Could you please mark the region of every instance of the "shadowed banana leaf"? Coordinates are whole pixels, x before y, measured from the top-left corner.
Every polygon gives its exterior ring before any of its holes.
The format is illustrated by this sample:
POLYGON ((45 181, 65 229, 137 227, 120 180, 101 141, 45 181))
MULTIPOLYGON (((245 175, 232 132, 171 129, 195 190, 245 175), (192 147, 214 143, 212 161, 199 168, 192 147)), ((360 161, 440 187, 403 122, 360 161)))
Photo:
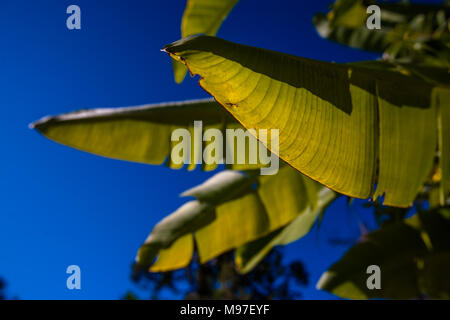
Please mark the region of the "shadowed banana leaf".
MULTIPOLYGON (((221 130, 242 128, 243 127, 218 104, 211 99, 159 104, 136 107, 82 110, 57 116, 46 117, 32 124, 31 127, 36 129, 45 136, 57 142, 78 149, 106 157, 150 164, 161 164, 168 159, 167 164, 172 168, 181 168, 184 164, 178 164, 171 160, 171 150, 178 142, 171 142, 172 131, 181 127, 191 132, 191 160, 187 170, 193 170, 203 149, 200 142, 195 141, 194 129, 194 121, 203 121, 203 131, 214 128, 221 130)), ((256 155, 257 164, 239 164, 237 160, 228 167, 239 170, 257 168, 263 166, 256 155)), ((206 152, 206 159, 201 159, 204 170, 213 170, 218 166, 209 159, 210 154, 206 152)), ((231 148, 233 140, 224 138, 222 155, 226 156, 226 149, 231 148)), ((249 155, 251 142, 247 141, 245 152, 249 155)), ((205 141, 204 147, 213 141, 205 141)), ((233 156, 237 158, 237 152, 233 156)))
MULTIPOLYGON (((186 64, 192 73, 200 75, 200 85, 247 128, 264 129, 279 129, 279 150, 271 150, 282 159, 303 173, 336 191, 357 198, 384 196, 384 204, 405 207, 411 204, 431 172, 438 142, 441 147, 440 165, 444 182, 450 177, 448 160, 450 136, 444 134, 450 124, 447 110, 450 104, 450 75, 444 71, 443 85, 437 85, 411 74, 406 69, 401 72, 393 71, 396 67, 376 60, 369 67, 364 64, 343 65, 312 60, 252 47, 237 44, 213 37, 195 36, 174 42, 163 49, 175 59, 186 64)), ((445 182, 442 186, 442 198, 448 197, 450 192, 445 182)))
MULTIPOLYGON (((438 23, 439 15, 449 18, 450 14, 450 7, 443 5, 434 5, 403 3, 381 3, 377 1, 351 0, 338 1, 334 4, 332 9, 327 15, 321 14, 315 15, 313 22, 320 36, 345 45, 370 51, 380 52, 384 52, 398 37, 403 35, 399 28, 400 24, 408 24, 420 17, 433 17, 435 24, 438 23), (374 4, 379 5, 381 12, 380 21, 381 25, 380 29, 372 29, 367 28, 366 23, 369 16, 366 11, 369 6, 374 4)), ((445 24, 445 17, 443 23, 440 24, 445 24)))
POLYGON ((379 230, 371 233, 364 240, 353 247, 345 254, 343 258, 331 267, 319 280, 317 287, 330 292, 344 298, 358 299, 377 298, 400 299, 408 299, 417 298, 423 294, 432 298, 450 298, 450 278, 447 271, 450 267, 450 221, 441 214, 444 210, 448 213, 448 209, 441 209, 442 212, 434 211, 425 212, 408 219, 401 223, 396 223, 386 226, 379 230), (381 289, 369 290, 366 283, 369 275, 366 268, 372 265, 380 266, 380 279, 381 289))
MULTIPOLYGON (((188 0, 186 8, 182 18, 181 29, 182 38, 196 34, 203 34, 213 36, 217 33, 223 21, 238 1, 239 0, 188 0)), ((188 69, 182 64, 176 61, 173 61, 174 76, 177 83, 181 83, 184 79, 188 69)))
MULTIPOLYGON (((197 199, 189 202, 167 217, 156 226, 138 253, 137 260, 138 265, 155 272, 172 270, 188 265, 191 259, 195 241, 199 256, 202 263, 207 261, 227 251, 264 236, 307 214, 309 210, 315 209, 318 204, 318 192, 323 189, 320 185, 304 176, 289 166, 283 166, 276 175, 268 176, 256 176, 254 172, 245 174, 234 171, 226 171, 219 173, 203 184, 185 192, 182 196, 191 196, 197 199)), ((311 222, 308 222, 308 230, 311 222)))
POLYGON ((319 35, 324 38, 355 48, 378 52, 382 52, 387 48, 386 38, 390 30, 384 28, 382 29, 371 30, 364 26, 358 28, 354 28, 339 26, 331 27, 329 21, 325 15, 317 14, 314 18, 313 22, 319 35))

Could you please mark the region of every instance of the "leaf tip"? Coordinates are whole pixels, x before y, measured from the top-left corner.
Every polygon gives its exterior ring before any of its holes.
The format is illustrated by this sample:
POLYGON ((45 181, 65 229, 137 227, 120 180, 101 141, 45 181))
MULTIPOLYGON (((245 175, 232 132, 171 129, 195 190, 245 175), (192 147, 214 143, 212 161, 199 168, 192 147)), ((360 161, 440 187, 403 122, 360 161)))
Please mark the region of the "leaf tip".
POLYGON ((43 127, 48 123, 51 118, 52 117, 47 116, 33 122, 28 125, 28 128, 33 130, 37 130, 40 132, 41 132, 43 127))
POLYGON ((188 36, 171 43, 165 46, 160 50, 162 51, 171 54, 178 52, 181 47, 189 42, 193 41, 194 39, 198 39, 206 37, 208 37, 201 34, 193 34, 195 35, 188 36))
POLYGON ((330 281, 334 276, 334 273, 329 271, 326 271, 326 272, 322 274, 316 285, 316 289, 319 290, 327 290, 325 289, 330 281))

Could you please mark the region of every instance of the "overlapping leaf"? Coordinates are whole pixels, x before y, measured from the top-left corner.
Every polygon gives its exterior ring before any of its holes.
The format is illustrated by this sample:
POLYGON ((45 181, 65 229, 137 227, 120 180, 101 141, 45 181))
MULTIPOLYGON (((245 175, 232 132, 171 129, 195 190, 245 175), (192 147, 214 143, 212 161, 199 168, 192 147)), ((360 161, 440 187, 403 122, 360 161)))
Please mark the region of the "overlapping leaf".
POLYGON ((329 189, 323 187, 316 195, 318 198, 317 206, 308 206, 300 215, 287 225, 275 231, 264 237, 246 244, 236 249, 235 256, 236 265, 240 273, 246 273, 252 270, 275 246, 286 245, 299 239, 308 233, 317 218, 335 198, 336 194, 329 189))
MULTIPOLYGON (((339 192, 358 198, 385 195, 385 204, 397 206, 410 206, 431 171, 437 143, 438 111, 449 106, 448 96, 450 80, 448 72, 444 79, 442 87, 409 74, 393 71, 393 66, 377 61, 367 64, 340 65, 302 58, 233 43, 214 37, 199 36, 186 38, 164 48, 173 58, 186 64, 192 73, 201 75, 200 85, 231 113, 247 128, 264 129, 279 129, 280 139, 278 154, 281 158, 306 175, 339 192), (372 189, 377 181, 378 186, 376 192, 372 189), (376 181, 377 168, 380 173, 376 181)), ((447 163, 442 163, 447 159, 440 157, 444 180, 448 178, 447 163)), ((441 121, 440 136, 445 140, 441 133, 450 123, 441 121)))
MULTIPOLYGON (((203 184, 184 193, 183 196, 194 196, 197 200, 189 202, 160 222, 154 229, 145 243, 138 252, 137 262, 139 266, 155 271, 164 271, 176 269, 186 265, 190 262, 194 240, 202 263, 207 261, 225 252, 267 235, 272 232, 303 216, 310 217, 309 211, 317 207, 318 193, 323 187, 307 178, 288 166, 283 166, 276 175, 268 176, 257 176, 253 172, 248 175, 234 171, 225 171, 218 174, 203 184)), ((308 230, 312 222, 303 220, 308 230)), ((311 216, 309 220, 314 220, 315 216, 311 216)), ((302 222, 297 222, 297 229, 302 222)), ((303 235, 298 233, 298 237, 303 235)))
POLYGON ((441 214, 447 209, 441 209, 441 212, 435 211, 426 212, 408 219, 401 223, 394 223, 369 234, 366 239, 352 247, 344 256, 344 257, 323 274, 318 284, 318 288, 329 291, 343 298, 360 299, 374 298, 405 299, 419 298, 422 294, 432 298, 448 298, 450 294, 450 278, 445 270, 450 269, 450 221, 441 214), (380 267, 381 275, 381 289, 369 290, 367 284, 368 275, 367 268, 372 265, 380 267))
MULTIPOLYGON (((240 0, 188 0, 186 8, 182 18, 181 29, 181 33, 182 37, 185 37, 197 34, 203 34, 213 36, 217 33, 223 21, 235 5, 240 0)), ((177 83, 181 83, 184 79, 188 69, 182 64, 176 61, 173 61, 173 65, 175 80, 177 83)))
MULTIPOLYGON (((353 47, 376 52, 383 52, 396 42, 404 40, 408 35, 404 28, 411 23, 413 28, 418 24, 419 20, 427 18, 433 20, 431 28, 438 31, 437 37, 441 37, 442 33, 440 30, 441 26, 445 25, 445 21, 450 15, 450 7, 443 5, 435 5, 404 3, 385 3, 377 1, 365 0, 341 0, 335 2, 332 9, 327 15, 321 14, 317 14, 314 18, 313 22, 318 32, 322 37, 353 47), (380 29, 370 29, 365 25, 370 14, 367 14, 367 8, 375 3, 379 7, 381 15, 380 20, 381 24, 380 29)), ((421 39, 416 39, 421 41, 425 39, 425 34, 422 34, 421 39)), ((408 36, 411 37, 411 29, 408 36)), ((400 48, 391 48, 397 50, 400 48)), ((444 31, 448 33, 448 29, 444 31)))

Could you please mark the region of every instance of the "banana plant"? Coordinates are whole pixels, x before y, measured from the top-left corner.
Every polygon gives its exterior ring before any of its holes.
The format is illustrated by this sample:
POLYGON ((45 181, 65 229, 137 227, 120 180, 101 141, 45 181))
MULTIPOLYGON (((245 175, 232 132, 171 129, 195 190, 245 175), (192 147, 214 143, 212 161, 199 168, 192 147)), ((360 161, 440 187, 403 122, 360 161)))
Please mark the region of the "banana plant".
MULTIPOLYGON (((260 163, 255 165, 236 164, 227 166, 231 170, 246 170, 247 174, 227 170, 218 174, 200 186, 185 192, 182 196, 192 196, 198 199, 187 203, 157 225, 139 252, 137 259, 138 265, 155 272, 173 270, 186 266, 191 260, 195 243, 202 262, 206 262, 224 252, 286 228, 293 239, 303 236, 312 225, 321 208, 334 199, 335 193, 321 186, 284 163, 277 174, 272 176, 261 176, 255 169, 264 165, 260 163), (280 191, 285 195, 281 199, 275 195, 280 191)), ((191 131, 194 120, 202 120, 205 126, 223 131, 228 128, 241 128, 240 124, 214 101, 207 99, 183 102, 121 108, 82 110, 57 116, 46 117, 30 125, 50 139, 72 147, 106 157, 150 164, 164 164, 178 170, 181 166, 174 163, 171 158, 171 131, 177 128, 185 128, 191 131)), ((252 267, 268 253, 267 247, 257 258, 252 258, 252 267)), ((201 167, 205 170, 214 170, 218 165, 203 163, 201 167)), ((246 264, 241 258, 242 271, 250 271, 246 264)), ((195 169, 195 161, 190 161, 188 170, 195 169)), ((193 142, 191 154, 195 155, 193 142)))
POLYGON ((234 43, 210 36, 193 36, 175 42, 163 48, 171 57, 187 65, 191 73, 200 75, 200 86, 208 92, 246 128, 280 129, 279 157, 304 174, 338 192, 357 198, 364 198, 384 196, 384 204, 403 207, 411 205, 432 170, 438 144, 440 170, 442 171, 442 198, 448 198, 450 191, 450 136, 445 134, 450 127, 450 75, 436 68, 432 72, 443 74, 445 83, 435 83, 414 75, 404 65, 399 72, 396 65, 380 61, 368 63, 338 64, 312 60, 234 43))
MULTIPOLYGON (((252 268, 277 244, 288 243, 303 236, 313 224, 320 209, 335 198, 335 193, 321 186, 284 164, 280 173, 270 179, 252 173, 253 179, 235 173, 233 177, 241 177, 232 184, 236 190, 245 190, 240 199, 228 200, 223 195, 222 203, 212 203, 202 198, 194 202, 189 202, 156 226, 137 256, 137 265, 155 272, 173 270, 186 266, 191 260, 195 240, 202 263, 230 249, 239 247, 243 253, 244 244, 261 238, 272 237, 277 234, 278 243, 271 241, 260 252, 253 250, 254 257, 238 258, 241 272, 247 272, 252 268), (279 199, 268 194, 268 190, 276 191, 285 190, 287 196, 291 193, 291 198, 279 199), (255 221, 270 219, 270 223, 247 234, 245 230, 253 228, 255 221), (224 231, 215 232, 225 218, 230 225, 224 238, 224 231), (204 211, 209 212, 209 224, 199 226, 196 221, 205 215, 204 211), (253 209, 253 215, 242 214, 237 208, 248 206, 253 209), (260 184, 257 190, 250 190, 247 183, 251 182, 260 184), (210 238, 216 234, 223 237, 214 241, 210 238), (225 214, 230 208, 234 208, 231 214, 225 214), (191 225, 186 230, 185 224, 191 225)), ((171 157, 172 144, 170 135, 174 129, 183 128, 193 132, 193 121, 202 121, 205 127, 218 129, 223 132, 227 129, 243 127, 216 102, 211 99, 189 101, 157 104, 134 107, 82 110, 55 116, 48 116, 30 125, 48 138, 65 145, 101 156, 128 161, 159 165, 164 163, 171 168, 178 169, 184 165, 175 164, 171 157)), ((215 3, 191 0, 187 5, 182 24, 183 34, 198 33, 216 34, 221 22, 237 1, 219 2, 215 3)), ((226 177, 230 177, 234 174, 227 171, 204 183, 206 189, 215 185, 229 191, 223 184, 230 183, 226 177)), ((264 165, 237 164, 235 160, 228 168, 235 170, 250 170, 264 165)), ((209 164, 208 159, 200 159, 204 170, 215 170, 218 164, 209 164)), ((187 168, 192 171, 196 167, 197 159, 192 158, 187 168)), ((196 154, 192 140, 192 157, 196 154)), ((229 145, 224 145, 224 154, 229 145)), ((177 79, 177 67, 174 75, 177 79)))
POLYGON ((195 247, 198 253, 200 262, 204 263, 232 249, 237 249, 241 253, 236 255, 236 261, 242 273, 248 272, 276 245, 287 244, 306 234, 312 226, 321 210, 336 197, 335 193, 297 172, 289 166, 283 166, 275 176, 261 176, 252 172, 242 173, 235 171, 222 171, 201 185, 184 192, 182 196, 195 197, 156 225, 146 241, 139 251, 136 259, 138 267, 155 272, 168 271, 187 266, 191 260, 195 247), (265 244, 257 248, 251 243, 259 238, 265 244), (283 194, 282 202, 278 197, 278 192, 283 194))
MULTIPOLYGON (((192 129, 193 121, 200 120, 210 128, 279 129, 280 144, 274 151, 269 144, 264 145, 280 157, 283 165, 276 176, 259 176, 254 170, 263 165, 228 165, 227 170, 183 194, 194 198, 156 225, 137 255, 137 265, 155 272, 177 269, 188 265, 196 249, 202 263, 230 249, 235 249, 236 265, 241 273, 249 272, 274 246, 290 243, 306 234, 318 216, 338 194, 365 199, 382 197, 385 205, 408 208, 423 193, 438 210, 450 200, 450 80, 448 58, 448 6, 425 6, 406 4, 381 4, 383 29, 379 30, 365 30, 366 6, 377 1, 338 0, 328 15, 319 15, 313 20, 320 35, 343 44, 384 53, 385 60, 340 64, 324 62, 230 42, 213 36, 238 0, 188 0, 182 23, 182 39, 162 49, 172 57, 176 82, 182 82, 187 70, 200 76, 199 84, 215 99, 112 109, 84 110, 42 119, 31 126, 50 139, 81 150, 112 158, 180 168, 171 157, 170 133, 176 128, 192 129)), ((319 287, 347 298, 381 297, 385 298, 410 297, 424 291, 433 296, 441 296, 430 289, 402 291, 405 283, 394 281, 392 287, 377 297, 360 288, 361 271, 355 264, 368 261, 359 259, 359 245, 322 277, 319 287)), ((422 258, 427 251, 409 226, 400 225, 373 235, 380 242, 381 250, 393 240, 398 241, 386 254, 375 255, 377 263, 386 263, 394 278, 402 270, 389 267, 396 254, 411 247, 419 253, 412 256, 422 258)), ((194 170, 197 160, 193 149, 189 170, 194 170)), ((218 166, 201 163, 204 170, 214 170, 218 166)), ((405 269, 415 270, 408 255, 405 269)))

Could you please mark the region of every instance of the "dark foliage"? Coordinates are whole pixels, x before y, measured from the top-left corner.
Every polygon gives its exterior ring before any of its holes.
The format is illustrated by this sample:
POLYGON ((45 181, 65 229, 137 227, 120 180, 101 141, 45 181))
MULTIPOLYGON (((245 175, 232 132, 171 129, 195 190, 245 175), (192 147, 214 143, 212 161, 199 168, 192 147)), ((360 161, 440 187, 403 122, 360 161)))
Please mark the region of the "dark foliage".
MULTIPOLYGON (((141 272, 135 272, 132 279, 142 289, 149 292, 149 299, 160 299, 168 297, 174 297, 193 300, 202 299, 239 299, 243 300, 252 299, 258 300, 279 299, 298 299, 302 297, 298 287, 308 285, 308 276, 302 263, 297 261, 287 264, 283 264, 282 254, 279 249, 275 249, 253 270, 249 273, 244 275, 237 273, 232 252, 228 252, 205 264, 201 265, 195 260, 187 268, 171 272, 157 273, 141 272)), ((136 295, 130 292, 123 299, 137 299, 136 295)))

